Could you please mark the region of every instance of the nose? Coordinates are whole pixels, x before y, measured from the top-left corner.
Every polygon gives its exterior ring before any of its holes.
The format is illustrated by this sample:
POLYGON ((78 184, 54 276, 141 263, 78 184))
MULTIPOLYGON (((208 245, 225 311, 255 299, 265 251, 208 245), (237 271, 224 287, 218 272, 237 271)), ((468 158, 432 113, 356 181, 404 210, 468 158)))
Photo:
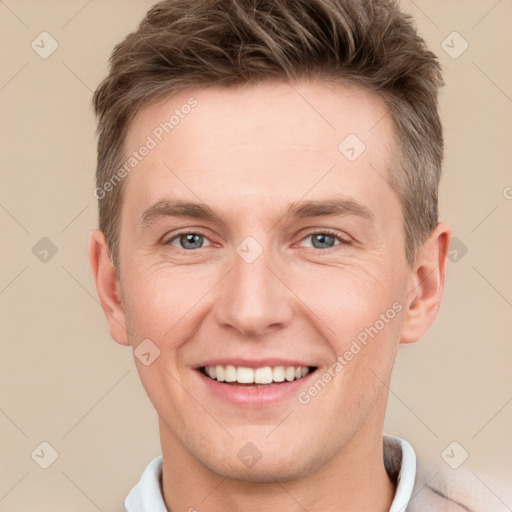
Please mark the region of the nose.
POLYGON ((277 260, 269 250, 264 249, 262 253, 252 262, 250 258, 242 257, 239 253, 234 252, 231 270, 223 280, 215 301, 215 318, 219 325, 233 329, 245 337, 258 338, 287 325, 292 317, 293 307, 293 294, 287 286, 285 273, 277 260))

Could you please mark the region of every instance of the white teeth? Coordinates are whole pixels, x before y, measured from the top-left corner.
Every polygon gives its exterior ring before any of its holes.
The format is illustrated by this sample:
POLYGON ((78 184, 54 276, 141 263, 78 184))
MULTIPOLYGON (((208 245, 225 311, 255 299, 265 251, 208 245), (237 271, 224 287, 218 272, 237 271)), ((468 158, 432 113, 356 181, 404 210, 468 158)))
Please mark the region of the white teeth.
POLYGON ((233 382, 237 381, 237 370, 235 366, 231 365, 227 365, 225 368, 225 381, 228 382, 233 382))
POLYGON ((210 378, 215 378, 216 376, 216 367, 215 366, 204 368, 208 376, 212 377, 210 378))
POLYGON ((257 368, 255 371, 255 375, 254 382, 258 384, 267 384, 272 382, 273 378, 273 372, 271 366, 266 366, 268 367, 257 368))
POLYGON ((285 370, 283 366, 275 366, 272 371, 272 375, 273 381, 278 382, 283 382, 285 379, 285 370))
POLYGON ((255 369, 241 366, 237 367, 230 365, 217 365, 204 367, 204 373, 214 380, 221 382, 236 382, 242 384, 269 384, 273 382, 284 382, 285 380, 289 382, 305 377, 309 372, 309 367, 303 366, 298 367, 288 366, 290 367, 278 366, 272 367, 268 366, 255 369))
MULTIPOLYGON (((215 367, 216 371, 216 380, 220 382, 226 381, 225 380, 225 373, 224 368, 222 365, 218 365, 215 367)), ((205 367, 208 368, 210 367, 205 367)))
POLYGON ((237 373, 237 382, 242 383, 253 383, 254 381, 254 371, 252 368, 242 367, 238 367, 236 371, 237 373))
POLYGON ((295 378, 295 368, 293 367, 287 367, 285 371, 285 377, 287 381, 293 381, 295 378))

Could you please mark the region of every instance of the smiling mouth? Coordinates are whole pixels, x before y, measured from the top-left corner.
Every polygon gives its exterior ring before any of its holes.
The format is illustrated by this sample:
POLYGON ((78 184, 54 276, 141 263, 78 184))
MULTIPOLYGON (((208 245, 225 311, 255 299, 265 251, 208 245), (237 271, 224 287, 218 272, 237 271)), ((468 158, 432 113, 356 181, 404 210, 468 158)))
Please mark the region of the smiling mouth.
POLYGON ((277 384, 284 384, 301 379, 316 370, 316 367, 306 366, 268 366, 257 368, 229 365, 216 365, 214 366, 206 366, 200 368, 201 373, 212 380, 226 384, 238 386, 260 387, 264 386, 266 387, 277 384))

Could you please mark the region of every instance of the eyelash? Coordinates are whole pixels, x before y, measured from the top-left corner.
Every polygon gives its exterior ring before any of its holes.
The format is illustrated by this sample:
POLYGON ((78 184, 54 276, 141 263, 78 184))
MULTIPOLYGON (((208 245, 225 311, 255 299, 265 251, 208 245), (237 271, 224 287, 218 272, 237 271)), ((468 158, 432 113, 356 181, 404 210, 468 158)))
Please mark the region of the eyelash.
MULTIPOLYGON (((309 249, 313 249, 325 253, 333 251, 337 247, 344 245, 350 245, 352 242, 343 238, 336 232, 329 229, 322 229, 309 232, 303 236, 300 240, 301 242, 310 237, 314 235, 322 234, 330 236, 340 242, 340 243, 332 247, 323 249, 319 249, 314 247, 309 247, 309 249)), ((170 238, 166 241, 164 245, 170 245, 173 240, 177 239, 181 236, 191 234, 199 235, 204 238, 208 239, 207 235, 197 230, 185 230, 175 234, 170 238)), ((198 252, 202 249, 206 249, 206 247, 201 247, 197 249, 190 249, 188 250, 177 247, 175 248, 179 250, 186 253, 198 252)))

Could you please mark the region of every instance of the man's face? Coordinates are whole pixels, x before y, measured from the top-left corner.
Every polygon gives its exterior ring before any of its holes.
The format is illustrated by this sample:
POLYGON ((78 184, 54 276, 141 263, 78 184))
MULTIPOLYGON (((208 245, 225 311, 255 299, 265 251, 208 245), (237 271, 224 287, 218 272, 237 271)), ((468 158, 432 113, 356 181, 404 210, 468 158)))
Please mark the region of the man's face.
POLYGON ((246 479, 287 479, 307 474, 369 436, 381 435, 389 378, 400 337, 411 282, 405 254, 402 214, 399 198, 389 185, 388 166, 396 149, 391 119, 379 99, 358 89, 321 83, 288 85, 267 83, 238 90, 213 88, 181 94, 138 113, 132 124, 126 145, 128 154, 147 143, 149 134, 156 144, 126 179, 120 231, 121 287, 127 326, 133 348, 149 338, 161 353, 148 367, 135 359, 142 382, 160 417, 162 443, 193 458, 217 474, 246 479), (193 96, 198 103, 167 134, 156 128, 193 96), (172 205, 177 200, 209 207, 212 218, 177 215, 172 205), (219 381, 207 375, 214 366, 218 377, 266 380, 270 377, 283 381, 256 385, 219 381), (339 208, 298 208, 307 202, 339 202, 339 208), (302 372, 287 367, 309 368, 309 374, 291 382, 285 378, 302 372))

